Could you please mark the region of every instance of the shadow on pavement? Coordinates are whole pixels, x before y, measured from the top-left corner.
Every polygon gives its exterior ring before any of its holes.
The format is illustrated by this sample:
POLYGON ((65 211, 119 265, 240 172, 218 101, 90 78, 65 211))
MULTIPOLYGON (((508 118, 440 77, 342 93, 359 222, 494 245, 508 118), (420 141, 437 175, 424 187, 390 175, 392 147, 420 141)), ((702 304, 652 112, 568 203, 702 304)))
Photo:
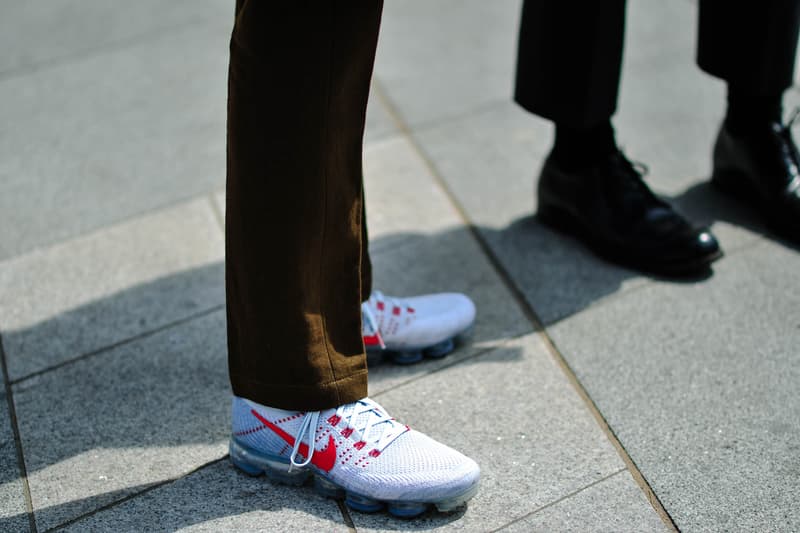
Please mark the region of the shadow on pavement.
MULTIPOLYGON (((7 359, 36 358, 39 369, 15 380, 14 393, 26 464, 35 495, 71 490, 76 499, 36 509, 37 515, 59 523, 117 503, 177 474, 159 471, 158 464, 198 446, 205 450, 184 463, 195 465, 219 458, 228 432, 229 389, 226 364, 224 300, 221 262, 159 278, 68 310, 25 329, 3 332, 7 359), (103 468, 140 471, 127 479, 122 474, 113 490, 83 481, 69 488, 71 477, 85 478, 96 473, 87 454, 109 452, 103 468), (43 476, 38 473, 52 467, 56 470, 43 476), (162 449, 159 456, 147 449, 162 449)), ((504 340, 533 332, 533 326, 483 255, 468 228, 456 227, 432 234, 395 233, 377 237, 371 244, 377 289, 400 295, 446 290, 464 291, 475 299, 479 310, 475 334, 447 358, 405 367, 390 364, 377 355, 367 359, 380 393, 456 363, 483 364, 488 359, 479 356, 499 346, 504 340)), ((599 260, 576 240, 563 236, 538 223, 534 216, 525 216, 502 228, 476 227, 510 281, 547 326, 622 291, 645 283, 651 278, 599 260)), ((756 217, 700 183, 672 199, 688 216, 700 221, 724 221, 769 236, 756 217)), ((397 529, 427 529, 424 522, 392 522, 397 529)), ((242 512, 220 505, 209 520, 242 512)), ((18 478, 17 471, 0 471, 0 484, 18 478)), ((224 461, 214 468, 231 470, 220 477, 229 479, 233 470, 224 461)), ((285 498, 303 508, 304 496, 285 498)), ((205 475, 202 470, 169 485, 205 475)), ((239 491, 242 475, 230 481, 239 491)), ((254 509, 271 509, 261 501, 254 509)), ((442 520, 458 519, 446 514, 442 520)))
MULTIPOLYGON (((679 195, 669 198, 680 210, 692 220, 710 225, 716 222, 725 222, 742 228, 771 240, 788 248, 800 251, 800 244, 791 242, 776 235, 768 229, 759 213, 754 209, 743 205, 719 192, 707 181, 703 181, 691 187, 679 195)), ((725 242, 721 242, 723 249, 725 248, 725 242)))
MULTIPOLYGON (((230 395, 227 373, 221 263, 213 263, 149 281, 67 310, 24 329, 2 332, 8 360, 30 357, 38 361, 27 374, 14 377, 14 398, 24 455, 37 520, 45 529, 135 497, 134 501, 163 490, 158 488, 140 496, 136 494, 221 457, 228 436, 230 395)), ((381 279, 392 281, 393 290, 461 290, 475 295, 487 311, 475 334, 448 357, 399 368, 378 358, 369 359, 376 383, 391 382, 393 387, 459 361, 482 363, 481 355, 497 342, 532 330, 529 323, 507 316, 518 309, 497 291, 497 281, 491 270, 473 269, 454 251, 471 238, 468 231, 462 229, 431 235, 392 235, 375 240, 374 263, 386 266, 381 279), (497 303, 506 304, 493 315, 491 308, 497 303)), ((285 488, 281 502, 305 510, 303 489, 285 488)), ((225 490, 240 491, 242 479, 225 460, 213 469, 228 469, 221 477, 236 476, 225 490)), ((209 495, 211 509, 219 508, 210 519, 246 512, 218 505, 218 495, 209 495)), ((0 484, 20 478, 14 463, 0 473, 0 484)), ((272 508, 259 499, 250 510, 272 508)), ((20 515, 0 520, 0 529, 20 515)), ((218 477, 208 482, 223 490, 218 477)), ((453 520, 453 515, 443 515, 437 522, 453 520)), ((519 357, 519 353, 509 349, 509 357, 519 357)), ((186 478, 202 476, 205 469, 186 478)), ((182 478, 167 487, 185 482, 182 478)), ((171 507, 168 499, 161 505, 171 507)))

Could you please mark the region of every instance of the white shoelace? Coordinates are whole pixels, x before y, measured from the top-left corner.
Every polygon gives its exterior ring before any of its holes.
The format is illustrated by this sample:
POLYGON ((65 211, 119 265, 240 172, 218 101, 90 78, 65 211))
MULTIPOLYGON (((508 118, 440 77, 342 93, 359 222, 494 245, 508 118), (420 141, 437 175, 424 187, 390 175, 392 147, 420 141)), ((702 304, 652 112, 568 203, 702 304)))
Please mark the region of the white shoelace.
MULTIPOLYGON (((346 421, 346 427, 353 429, 357 439, 363 441, 377 451, 381 452, 399 436, 410 429, 406 426, 401 424, 387 414, 380 405, 368 398, 341 406, 336 410, 335 415, 338 419, 337 426, 342 421, 346 421), (386 424, 381 432, 372 432, 375 427, 386 424), (353 422, 358 422, 361 427, 354 427, 353 422), (362 417, 365 413, 368 417, 362 417)), ((290 472, 293 467, 305 467, 310 463, 315 450, 314 445, 319 419, 320 411, 306 413, 300 429, 297 434, 290 458, 290 472), (308 455, 303 462, 296 461, 302 441, 307 439, 308 445, 308 455)))
POLYGON ((388 297, 380 291, 375 290, 371 294, 369 300, 362 305, 362 313, 363 319, 376 336, 381 348, 386 348, 380 326, 384 321, 379 322, 376 318, 373 307, 383 314, 392 313, 392 309, 401 309, 398 318, 406 315, 410 312, 410 308, 406 302, 398 298, 388 297))
POLYGON ((371 331, 377 338, 379 344, 382 349, 386 349, 386 346, 379 328, 377 320, 376 320, 369 304, 369 302, 362 303, 362 320, 367 323, 368 326, 371 331))

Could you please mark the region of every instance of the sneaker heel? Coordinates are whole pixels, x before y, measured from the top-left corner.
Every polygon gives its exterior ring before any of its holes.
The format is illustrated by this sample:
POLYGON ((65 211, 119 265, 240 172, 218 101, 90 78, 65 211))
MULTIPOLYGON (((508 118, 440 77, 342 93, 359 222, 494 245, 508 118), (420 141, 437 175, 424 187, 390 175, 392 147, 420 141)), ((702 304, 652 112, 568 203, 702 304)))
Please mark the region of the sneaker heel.
POLYGON ((290 471, 288 462, 279 458, 267 456, 249 448, 232 439, 229 446, 230 459, 234 466, 249 475, 257 476, 263 473, 271 480, 288 485, 301 486, 312 473, 305 468, 296 468, 290 471))
POLYGON ((453 339, 448 339, 428 348, 424 352, 424 356, 431 358, 440 358, 445 356, 454 351, 455 347, 455 343, 453 339))
POLYGON ((345 497, 345 492, 341 487, 319 476, 314 476, 314 487, 317 493, 327 498, 338 499, 345 497))
POLYGON ((745 185, 746 181, 742 179, 741 174, 734 170, 722 169, 715 168, 711 178, 711 184, 719 190, 736 198, 746 198, 750 196, 751 192, 745 185))
POLYGON ((249 455, 245 449, 235 441, 231 440, 229 446, 229 454, 231 463, 238 469, 248 475, 253 476, 258 476, 264 473, 264 469, 248 461, 248 457, 249 455))
POLYGON ((536 217, 539 221, 545 225, 560 231, 570 233, 574 233, 579 231, 579 229, 569 214, 558 208, 547 204, 540 203, 537 208, 536 217))
POLYGON ((422 361, 423 357, 422 351, 412 351, 408 352, 391 352, 391 356, 392 360, 395 364, 404 365, 413 364, 422 361))

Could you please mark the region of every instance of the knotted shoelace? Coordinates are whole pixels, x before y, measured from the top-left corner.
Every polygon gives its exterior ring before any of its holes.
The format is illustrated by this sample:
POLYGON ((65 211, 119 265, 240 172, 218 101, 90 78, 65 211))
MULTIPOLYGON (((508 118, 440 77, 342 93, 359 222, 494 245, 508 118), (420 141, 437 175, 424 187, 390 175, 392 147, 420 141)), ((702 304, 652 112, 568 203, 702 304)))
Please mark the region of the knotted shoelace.
MULTIPOLYGON (((368 398, 340 406, 335 413, 337 421, 336 426, 344 421, 347 427, 353 429, 356 440, 361 441, 370 446, 379 453, 401 435, 410 429, 406 426, 401 424, 387 414, 380 405, 368 398), (372 431, 381 426, 380 431, 372 431)), ((295 440, 290 459, 290 472, 293 467, 304 467, 310 464, 315 450, 314 445, 320 414, 319 410, 306 413, 295 440), (301 445, 304 440, 308 443, 308 455, 303 462, 297 461, 301 445)))

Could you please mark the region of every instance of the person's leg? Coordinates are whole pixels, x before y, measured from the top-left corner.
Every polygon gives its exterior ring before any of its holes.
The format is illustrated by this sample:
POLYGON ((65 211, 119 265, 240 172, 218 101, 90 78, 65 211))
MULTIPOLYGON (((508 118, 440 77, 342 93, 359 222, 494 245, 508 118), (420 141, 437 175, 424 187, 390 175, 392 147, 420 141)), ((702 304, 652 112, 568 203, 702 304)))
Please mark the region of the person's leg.
POLYGON ((360 331, 360 303, 370 295, 362 293, 361 264, 367 248, 363 241, 362 142, 365 114, 381 11, 381 1, 313 4, 302 2, 285 4, 240 0, 231 45, 229 88, 226 273, 228 308, 229 367, 234 393, 270 406, 297 409, 324 409, 357 400, 367 395, 367 369, 360 331))
POLYGON ((724 80, 734 87, 764 96, 779 95, 792 84, 796 49, 798 40, 798 22, 800 18, 800 3, 796 0, 774 0, 756 4, 744 2, 731 2, 723 0, 701 0, 699 6, 699 26, 697 56, 698 65, 706 72, 724 80))
POLYGON ((713 183, 760 211, 775 231, 788 238, 800 241, 800 183, 795 169, 800 165, 800 157, 788 127, 782 124, 783 93, 792 85, 800 21, 800 0, 777 0, 760 4, 756 7, 750 4, 725 2, 721 0, 701 0, 699 7, 698 65, 706 72, 727 82, 728 94, 727 112, 715 145, 713 183))
POLYGON ((616 111, 623 51, 625 16, 625 0, 605 2, 526 0, 523 6, 520 25, 515 92, 515 101, 527 111, 552 121, 555 125, 553 156, 561 165, 574 168, 588 164, 615 151, 616 145, 611 118, 616 111))
POLYGON ((365 357, 361 323, 362 301, 371 299, 370 265, 366 247, 361 162, 366 105, 382 6, 382 0, 331 0, 325 3, 304 1, 277 4, 260 0, 238 0, 232 40, 229 77, 227 255, 229 362, 233 391, 230 459, 240 470, 253 475, 265 473, 273 480, 299 485, 313 475, 316 489, 325 496, 343 497, 350 507, 369 512, 385 507, 398 516, 415 516, 431 506, 448 511, 468 501, 477 491, 480 469, 472 460, 395 420, 367 396, 365 357))
POLYGON ((609 2, 526 0, 523 6, 520 30, 515 100, 527 110, 555 123, 555 139, 553 148, 542 169, 538 184, 538 219, 581 239, 600 255, 627 266, 663 274, 683 274, 703 270, 721 254, 716 241, 708 231, 692 227, 685 219, 652 194, 636 169, 617 148, 611 118, 616 109, 623 51, 626 0, 614 0, 609 2))
POLYGON ((625 0, 612 0, 601 2, 574 0, 555 2, 548 0, 526 0, 523 5, 520 24, 515 91, 515 101, 528 111, 551 121, 574 128, 588 128, 609 120, 616 110, 623 49, 625 18, 625 0))

